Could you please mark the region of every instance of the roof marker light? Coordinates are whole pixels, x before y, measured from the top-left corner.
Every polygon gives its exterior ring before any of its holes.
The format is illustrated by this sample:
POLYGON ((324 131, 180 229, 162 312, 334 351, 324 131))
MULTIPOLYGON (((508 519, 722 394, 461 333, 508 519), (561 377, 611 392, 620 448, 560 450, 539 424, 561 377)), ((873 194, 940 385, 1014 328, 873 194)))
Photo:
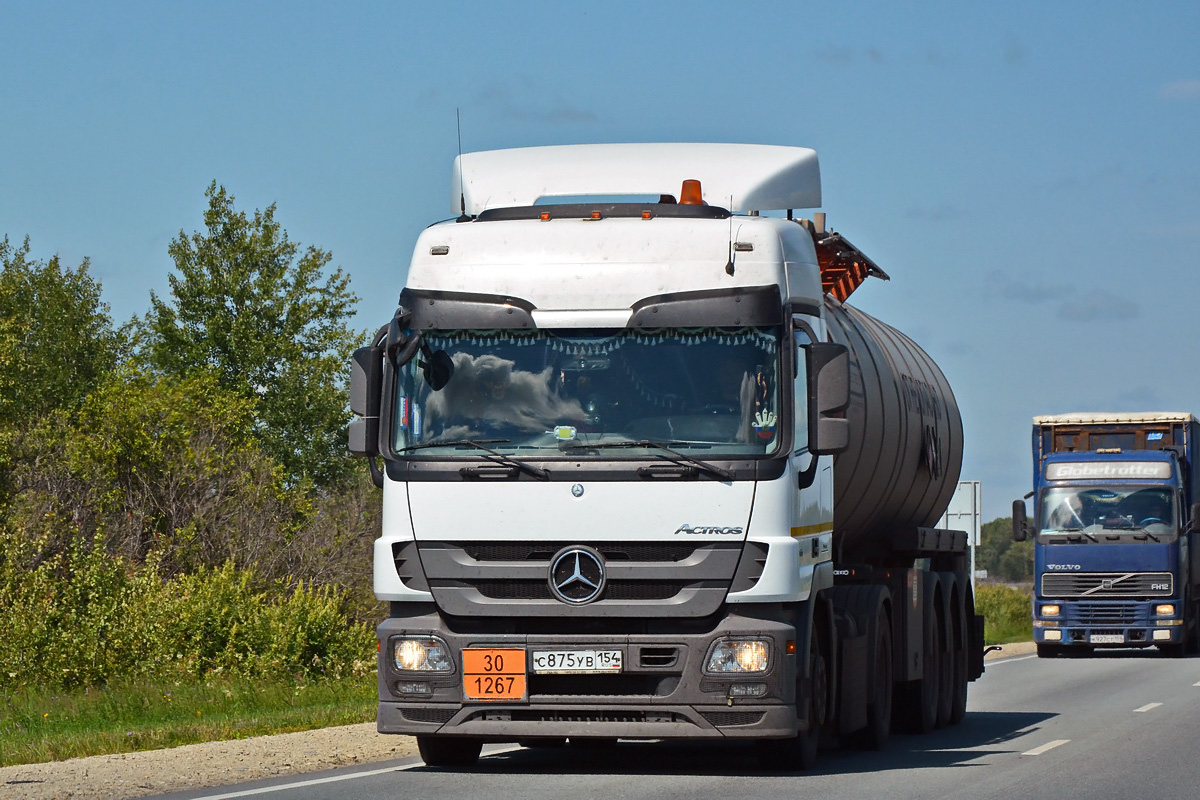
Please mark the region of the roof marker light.
POLYGON ((540 217, 541 221, 546 221, 550 220, 551 216, 549 212, 541 212, 540 217))
POLYGON ((683 181, 680 195, 679 204, 684 205, 706 205, 703 199, 702 187, 699 180, 692 179, 688 179, 683 181))

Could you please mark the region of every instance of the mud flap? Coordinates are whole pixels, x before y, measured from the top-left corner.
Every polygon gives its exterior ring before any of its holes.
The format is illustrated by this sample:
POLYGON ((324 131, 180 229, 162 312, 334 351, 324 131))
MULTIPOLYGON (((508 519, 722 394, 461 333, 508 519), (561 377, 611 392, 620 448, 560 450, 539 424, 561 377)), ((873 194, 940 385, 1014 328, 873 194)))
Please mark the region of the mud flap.
POLYGON ((868 676, 872 673, 868 668, 869 644, 867 635, 861 635, 842 640, 840 650, 840 667, 839 671, 840 695, 840 707, 838 717, 838 734, 844 734, 863 729, 869 723, 867 714, 869 698, 868 676))
POLYGON ((985 618, 981 615, 975 615, 972 621, 971 639, 968 645, 969 662, 968 667, 968 680, 973 681, 982 676, 984 672, 985 634, 985 618))

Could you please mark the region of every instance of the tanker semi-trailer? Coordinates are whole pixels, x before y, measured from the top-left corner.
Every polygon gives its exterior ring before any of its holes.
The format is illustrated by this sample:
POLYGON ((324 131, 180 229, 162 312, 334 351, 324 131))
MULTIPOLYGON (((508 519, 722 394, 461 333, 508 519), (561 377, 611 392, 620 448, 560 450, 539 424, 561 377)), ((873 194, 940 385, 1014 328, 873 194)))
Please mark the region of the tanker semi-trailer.
POLYGON ((769 768, 808 768, 823 743, 882 748, 892 728, 921 732, 963 719, 969 682, 983 674, 983 625, 974 608, 964 532, 933 529, 956 488, 963 447, 960 412, 944 376, 930 358, 906 336, 843 302, 868 276, 888 277, 844 237, 825 229, 823 214, 793 219, 793 210, 821 206, 817 154, 805 148, 724 144, 630 144, 547 147, 463 154, 456 160, 452 184, 456 219, 430 226, 418 239, 397 313, 354 359, 350 450, 368 458, 383 495, 383 529, 375 544, 374 592, 391 610, 380 626, 378 729, 416 736, 422 757, 431 765, 471 765, 489 740, 538 744, 650 739, 755 741, 769 768))

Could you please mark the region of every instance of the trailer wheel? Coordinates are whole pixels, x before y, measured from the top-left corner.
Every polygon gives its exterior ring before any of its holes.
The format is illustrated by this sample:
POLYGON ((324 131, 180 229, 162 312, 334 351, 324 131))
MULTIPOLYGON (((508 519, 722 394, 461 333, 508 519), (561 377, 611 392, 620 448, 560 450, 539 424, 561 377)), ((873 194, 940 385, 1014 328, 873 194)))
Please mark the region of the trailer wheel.
POLYGON ((956 618, 952 627, 955 633, 953 638, 954 644, 952 651, 953 679, 953 699, 949 721, 953 725, 959 724, 965 717, 968 697, 969 678, 968 655, 968 643, 970 639, 968 632, 969 618, 965 604, 960 602, 955 605, 954 613, 956 618))
POLYGON ((482 740, 460 737, 416 736, 420 756, 426 765, 434 767, 469 767, 475 765, 481 752, 482 740))
POLYGON ((950 724, 956 692, 955 641, 952 619, 954 612, 954 591, 953 582, 947 578, 942 578, 943 602, 938 608, 940 613, 935 613, 935 621, 940 633, 941 643, 939 662, 938 712, 936 727, 940 728, 950 724))

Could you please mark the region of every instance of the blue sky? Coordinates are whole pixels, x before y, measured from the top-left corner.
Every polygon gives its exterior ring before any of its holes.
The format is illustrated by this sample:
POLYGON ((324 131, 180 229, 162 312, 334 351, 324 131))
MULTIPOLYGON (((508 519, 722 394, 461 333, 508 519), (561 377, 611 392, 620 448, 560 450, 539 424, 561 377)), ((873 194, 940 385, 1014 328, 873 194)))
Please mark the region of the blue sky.
POLYGON ((456 110, 464 151, 547 144, 638 141, 727 141, 810 146, 820 154, 828 222, 891 274, 892 282, 868 281, 851 302, 914 337, 944 369, 962 408, 966 433, 965 478, 981 480, 985 521, 1001 515, 1030 487, 1029 431, 1031 415, 1080 410, 1174 410, 1200 413, 1200 367, 1197 363, 1200 221, 1200 3, 1186 2, 823 3, 633 2, 577 3, 31 2, 0 0, 0 233, 17 245, 28 234, 35 258, 59 254, 71 267, 88 257, 116 323, 147 311, 150 290, 166 295, 170 239, 202 228, 205 188, 216 179, 246 212, 272 204, 293 241, 330 250, 361 298, 356 326, 373 329, 391 316, 416 235, 426 224, 450 216, 450 165, 457 151, 456 110))

